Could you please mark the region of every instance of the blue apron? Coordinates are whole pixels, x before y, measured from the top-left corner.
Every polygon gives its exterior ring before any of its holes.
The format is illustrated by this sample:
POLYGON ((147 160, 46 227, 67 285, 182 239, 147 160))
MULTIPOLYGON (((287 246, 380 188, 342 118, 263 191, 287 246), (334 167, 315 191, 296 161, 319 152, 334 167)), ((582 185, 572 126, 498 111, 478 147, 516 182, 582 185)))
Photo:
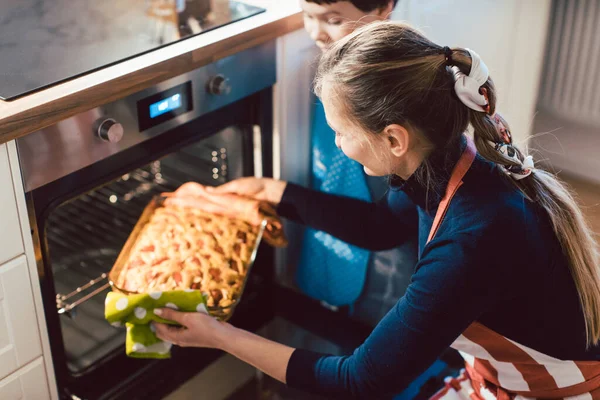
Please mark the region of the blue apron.
MULTIPOLYGON (((365 283, 367 268, 369 263, 370 251, 346 243, 324 232, 306 228, 296 277, 299 288, 310 297, 323 301, 332 306, 352 305, 360 295, 365 283)), ((335 145, 335 134, 327 124, 322 103, 317 100, 314 105, 312 117, 312 135, 311 188, 324 192, 351 197, 367 201, 372 200, 362 165, 346 156, 335 145)))

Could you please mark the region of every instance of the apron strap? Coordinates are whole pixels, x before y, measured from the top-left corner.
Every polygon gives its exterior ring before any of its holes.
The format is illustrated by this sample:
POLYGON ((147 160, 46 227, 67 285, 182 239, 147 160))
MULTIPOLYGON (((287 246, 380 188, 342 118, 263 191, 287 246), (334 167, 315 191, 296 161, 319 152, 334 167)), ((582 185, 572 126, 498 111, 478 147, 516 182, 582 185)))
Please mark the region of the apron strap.
POLYGON ((475 145, 471 139, 467 136, 467 145, 457 164, 455 166, 453 170, 444 196, 439 204, 428 238, 427 243, 433 239, 446 213, 452 199, 460 186, 463 184, 462 180, 474 161, 476 154, 476 149, 475 145))

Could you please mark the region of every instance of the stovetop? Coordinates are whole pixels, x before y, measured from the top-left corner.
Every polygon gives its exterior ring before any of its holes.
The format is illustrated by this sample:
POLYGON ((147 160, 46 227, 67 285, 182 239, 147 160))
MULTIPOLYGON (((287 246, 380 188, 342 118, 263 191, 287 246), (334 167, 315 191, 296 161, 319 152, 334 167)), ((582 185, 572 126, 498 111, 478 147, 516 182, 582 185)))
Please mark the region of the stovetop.
POLYGON ((113 0, 91 1, 56 0, 20 0, 16 1, 0 1, 0 99, 10 100, 46 87, 214 29, 262 13, 263 9, 235 1, 225 0, 113 0))

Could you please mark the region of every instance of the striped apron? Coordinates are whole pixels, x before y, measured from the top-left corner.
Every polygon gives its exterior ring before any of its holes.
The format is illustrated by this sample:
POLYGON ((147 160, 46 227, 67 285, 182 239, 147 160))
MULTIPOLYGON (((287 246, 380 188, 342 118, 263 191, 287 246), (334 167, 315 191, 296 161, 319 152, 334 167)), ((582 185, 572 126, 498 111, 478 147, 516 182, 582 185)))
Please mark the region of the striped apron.
MULTIPOLYGON (((532 398, 582 400, 600 399, 600 361, 578 361, 562 360, 554 358, 515 342, 475 321, 458 337, 451 347, 459 351, 465 360, 465 368, 457 378, 446 378, 444 388, 434 395, 430 400, 459 400, 463 399, 476 400, 523 400, 532 398)), ((476 154, 475 144, 469 138, 467 146, 452 173, 445 195, 440 203, 428 238, 428 242, 434 237, 442 221, 454 194, 462 184, 462 179, 472 164, 476 154)))

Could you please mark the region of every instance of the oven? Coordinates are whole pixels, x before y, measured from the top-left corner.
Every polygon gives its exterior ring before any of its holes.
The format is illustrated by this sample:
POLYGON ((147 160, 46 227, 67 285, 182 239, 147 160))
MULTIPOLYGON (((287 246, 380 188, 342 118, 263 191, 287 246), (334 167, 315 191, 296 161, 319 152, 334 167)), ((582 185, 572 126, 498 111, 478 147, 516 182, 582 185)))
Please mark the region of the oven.
MULTIPOLYGON (((124 353, 124 329, 110 326, 104 319, 104 298, 109 288, 107 274, 145 206, 154 195, 175 189, 189 180, 215 186, 237 177, 253 175, 272 176, 272 87, 275 82, 275 45, 270 43, 234 55, 116 101, 80 114, 18 140, 18 147, 38 265, 53 361, 60 393, 66 398, 159 398, 214 361, 220 354, 215 351, 192 349, 174 349, 172 359, 165 361, 147 361, 127 358, 124 353)), ((241 304, 231 322, 254 331, 272 317, 273 251, 268 248, 261 248, 241 304)))

